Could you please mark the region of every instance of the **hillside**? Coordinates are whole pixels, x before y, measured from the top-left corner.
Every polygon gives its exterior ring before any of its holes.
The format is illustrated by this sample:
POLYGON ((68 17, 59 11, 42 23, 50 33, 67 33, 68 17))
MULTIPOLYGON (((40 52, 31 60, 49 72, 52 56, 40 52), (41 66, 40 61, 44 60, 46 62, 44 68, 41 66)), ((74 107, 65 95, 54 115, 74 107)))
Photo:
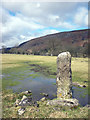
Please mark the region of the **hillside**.
POLYGON ((28 54, 43 55, 57 55, 61 52, 63 51, 67 51, 67 50, 71 52, 72 56, 87 56, 88 52, 88 29, 83 29, 85 30, 78 30, 67 32, 61 32, 54 34, 52 34, 36 38, 28 41, 21 44, 17 47, 16 48, 12 48, 7 52, 16 53, 28 54))

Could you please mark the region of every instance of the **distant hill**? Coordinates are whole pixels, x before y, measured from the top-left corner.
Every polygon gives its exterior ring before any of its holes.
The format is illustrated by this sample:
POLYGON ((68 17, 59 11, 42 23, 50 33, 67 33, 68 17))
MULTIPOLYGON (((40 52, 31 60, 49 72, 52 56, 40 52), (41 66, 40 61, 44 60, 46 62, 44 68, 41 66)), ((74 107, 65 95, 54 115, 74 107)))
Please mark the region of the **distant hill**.
POLYGON ((88 29, 83 29, 85 30, 78 30, 67 32, 61 32, 57 33, 44 36, 33 39, 28 41, 21 44, 17 47, 12 48, 8 50, 8 52, 13 53, 23 54, 27 54, 44 55, 57 55, 61 52, 66 51, 70 51, 73 57, 74 56, 85 56, 83 57, 87 56, 88 52, 88 29))

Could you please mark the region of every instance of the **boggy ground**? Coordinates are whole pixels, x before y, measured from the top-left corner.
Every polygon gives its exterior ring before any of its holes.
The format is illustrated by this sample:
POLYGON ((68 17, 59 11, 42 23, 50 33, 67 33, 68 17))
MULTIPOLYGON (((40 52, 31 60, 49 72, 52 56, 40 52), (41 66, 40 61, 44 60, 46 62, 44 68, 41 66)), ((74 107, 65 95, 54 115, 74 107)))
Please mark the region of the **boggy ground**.
MULTIPOLYGON (((50 77, 56 78, 57 69, 57 65, 56 61, 57 57, 55 56, 40 56, 28 55, 24 55, 8 54, 3 54, 2 57, 2 73, 3 75, 7 75, 7 77, 3 77, 3 85, 4 89, 9 83, 13 86, 13 85, 18 84, 18 81, 13 81, 13 78, 17 78, 19 74, 19 78, 20 76, 22 80, 23 79, 22 77, 25 73, 26 72, 22 73, 22 71, 26 71, 27 72, 26 70, 28 69, 33 70, 37 72, 41 72, 48 75, 50 77), (5 80, 8 79, 8 81, 5 80)), ((75 82, 82 84, 84 84, 88 85, 88 58, 72 58, 71 66, 72 70, 72 81, 75 82)))
POLYGON ((56 75, 56 72, 53 72, 49 70, 49 67, 41 66, 37 64, 29 64, 31 68, 33 65, 33 68, 31 70, 35 72, 39 72, 45 74, 49 76, 50 75, 56 75))
MULTIPOLYGON (((56 61, 57 57, 55 56, 43 56, 25 55, 7 54, 3 54, 2 57, 2 74, 7 76, 2 78, 2 89, 3 87, 2 94, 2 100, 3 106, 2 108, 3 118, 87 118, 88 116, 88 108, 86 107, 80 107, 71 109, 61 108, 51 106, 47 106, 46 107, 45 102, 40 102, 39 108, 33 106, 29 106, 26 108, 26 112, 21 116, 18 115, 17 111, 19 107, 14 107, 13 105, 18 97, 19 97, 17 93, 13 93, 13 92, 9 90, 5 90, 5 89, 8 85, 13 86, 19 84, 18 80, 17 82, 18 75, 22 81, 24 79, 23 75, 26 73, 22 73, 22 71, 26 71, 27 73, 27 68, 31 70, 36 70, 36 72, 41 72, 49 76, 49 77, 53 77, 56 78, 56 70, 57 72, 56 61), (16 81, 12 81, 15 77, 16 81), (10 73, 10 77, 9 75, 10 73)), ((72 58, 72 64, 71 62, 72 72, 72 81, 77 83, 82 84, 88 85, 88 58, 72 58)))

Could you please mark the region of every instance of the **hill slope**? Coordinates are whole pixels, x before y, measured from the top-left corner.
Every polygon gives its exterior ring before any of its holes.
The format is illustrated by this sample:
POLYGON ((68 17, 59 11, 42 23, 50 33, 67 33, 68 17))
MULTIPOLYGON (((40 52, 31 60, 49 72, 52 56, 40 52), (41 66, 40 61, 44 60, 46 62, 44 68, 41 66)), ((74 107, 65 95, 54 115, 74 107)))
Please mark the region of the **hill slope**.
POLYGON ((21 44, 16 48, 13 48, 9 51, 11 52, 13 51, 19 53, 35 54, 40 55, 38 54, 43 55, 57 55, 61 52, 64 51, 68 51, 66 50, 70 51, 73 56, 87 56, 88 50, 88 29, 83 29, 85 30, 78 30, 67 32, 59 32, 61 33, 52 34, 36 38, 28 41, 21 44))

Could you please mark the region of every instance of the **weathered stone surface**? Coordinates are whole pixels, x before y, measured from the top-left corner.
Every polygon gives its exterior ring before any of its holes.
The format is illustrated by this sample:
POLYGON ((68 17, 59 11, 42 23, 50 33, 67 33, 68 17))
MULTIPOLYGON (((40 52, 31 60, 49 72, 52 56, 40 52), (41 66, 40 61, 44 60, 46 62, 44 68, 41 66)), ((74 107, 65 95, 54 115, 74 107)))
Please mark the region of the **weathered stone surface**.
POLYGON ((19 103, 19 106, 25 106, 32 105, 32 97, 27 97, 24 95, 19 103))
POLYGON ((84 106, 90 109, 90 104, 86 104, 88 105, 84 106))
POLYGON ((75 107, 76 107, 80 104, 79 103, 77 99, 66 99, 60 98, 62 99, 49 100, 47 103, 47 105, 54 105, 57 106, 55 105, 62 106, 75 107))
POLYGON ((72 85, 80 87, 88 87, 85 85, 80 85, 80 84, 75 82, 75 84, 73 81, 72 85))
POLYGON ((19 99, 16 99, 14 106, 17 107, 19 105, 20 101, 19 99))
POLYGON ((21 115, 25 112, 25 108, 21 108, 18 110, 18 114, 21 115))
POLYGON ((57 98, 67 98, 65 99, 70 98, 72 97, 72 80, 71 65, 71 54, 68 52, 64 52, 60 54, 59 54, 57 58, 57 78, 56 82, 57 86, 57 98))
POLYGON ((32 93, 31 90, 26 91, 22 92, 22 94, 28 94, 32 93))
POLYGON ((45 97, 46 97, 50 96, 46 93, 39 93, 45 97))
POLYGON ((25 99, 27 99, 27 96, 23 95, 22 99, 20 100, 23 101, 25 99))

